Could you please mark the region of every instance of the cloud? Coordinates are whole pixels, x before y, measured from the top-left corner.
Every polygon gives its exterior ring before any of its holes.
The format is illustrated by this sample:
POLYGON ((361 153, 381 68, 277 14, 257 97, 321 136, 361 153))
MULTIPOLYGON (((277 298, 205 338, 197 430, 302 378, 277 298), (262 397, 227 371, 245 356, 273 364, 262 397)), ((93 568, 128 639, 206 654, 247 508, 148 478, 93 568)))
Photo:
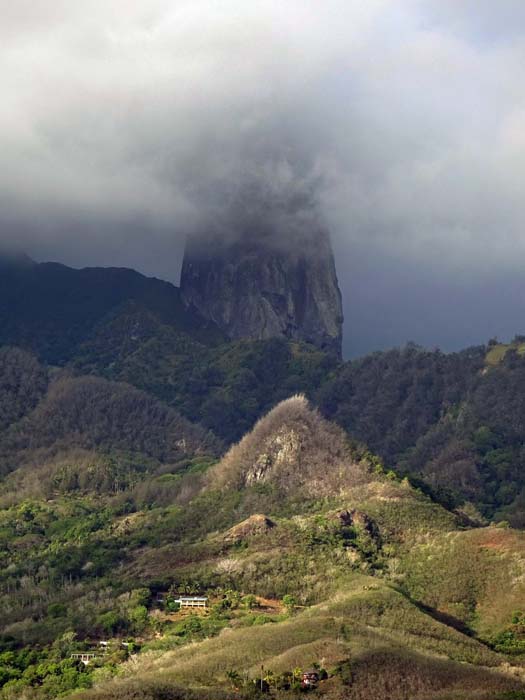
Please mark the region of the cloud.
POLYGON ((1 0, 0 65, 2 96, 0 115, 0 236, 40 258, 57 258, 73 264, 124 264, 176 280, 185 234, 218 219, 248 182, 262 183, 267 191, 316 187, 316 196, 333 233, 344 292, 351 304, 356 261, 380 259, 383 278, 388 287, 388 259, 396 275, 421 267, 451 278, 459 273, 479 280, 498 269, 503 277, 520 272, 524 255, 525 103, 521 80, 525 61, 525 9, 519 0, 326 0, 322 3, 225 0, 139 0, 135 3, 113 0, 72 3, 67 0, 1 0))

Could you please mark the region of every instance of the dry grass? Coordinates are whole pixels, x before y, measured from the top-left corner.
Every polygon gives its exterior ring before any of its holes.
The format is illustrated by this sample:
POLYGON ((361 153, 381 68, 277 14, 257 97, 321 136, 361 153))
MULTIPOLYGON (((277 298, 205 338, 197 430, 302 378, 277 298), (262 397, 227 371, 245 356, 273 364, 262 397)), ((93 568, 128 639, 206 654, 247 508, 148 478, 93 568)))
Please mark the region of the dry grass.
MULTIPOLYGON (((306 668, 317 662, 334 672, 338 664, 350 658, 353 676, 353 684, 344 691, 344 697, 371 700, 377 699, 408 700, 437 698, 488 697, 497 692, 521 688, 520 682, 495 668, 501 663, 501 658, 476 641, 431 618, 390 587, 366 576, 356 576, 343 591, 326 603, 312 607, 283 622, 254 627, 227 628, 219 636, 166 652, 146 652, 124 665, 123 674, 148 684, 160 679, 180 687, 217 688, 226 684, 226 671, 232 669, 255 678, 261 667, 280 673, 297 667, 306 668)), ((322 693, 334 698, 343 697, 340 679, 330 679, 322 693)), ((81 697, 111 697, 87 693, 81 697)))
POLYGON ((490 637, 509 625, 513 611, 523 609, 525 598, 525 532, 489 527, 454 533, 435 533, 424 543, 413 546, 403 559, 404 582, 413 597, 434 608, 466 622, 481 636, 490 637))
MULTIPOLYGON (((463 666, 445 659, 429 658, 420 653, 394 650, 389 646, 361 655, 352 666, 353 675, 352 684, 344 696, 350 700, 436 700, 485 699, 501 697, 500 693, 523 689, 520 683, 502 674, 479 668, 463 666)), ((341 698, 340 689, 327 697, 341 698)))

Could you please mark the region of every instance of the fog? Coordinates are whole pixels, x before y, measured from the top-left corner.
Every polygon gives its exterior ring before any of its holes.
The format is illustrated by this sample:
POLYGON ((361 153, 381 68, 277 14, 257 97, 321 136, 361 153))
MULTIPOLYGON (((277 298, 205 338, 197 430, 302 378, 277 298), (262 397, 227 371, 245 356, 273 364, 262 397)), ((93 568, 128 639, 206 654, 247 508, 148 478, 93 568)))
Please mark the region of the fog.
POLYGON ((73 265, 119 265, 177 282, 186 235, 220 224, 225 236, 233 234, 239 199, 257 212, 261 202, 297 197, 314 206, 332 233, 345 311, 345 348, 348 356, 410 341, 450 349, 524 331, 525 191, 525 5, 515 0, 326 0, 322 3, 225 0, 107 2, 73 3, 63 0, 0 0, 0 67, 2 98, 0 121, 0 241, 39 260, 56 260, 73 265))

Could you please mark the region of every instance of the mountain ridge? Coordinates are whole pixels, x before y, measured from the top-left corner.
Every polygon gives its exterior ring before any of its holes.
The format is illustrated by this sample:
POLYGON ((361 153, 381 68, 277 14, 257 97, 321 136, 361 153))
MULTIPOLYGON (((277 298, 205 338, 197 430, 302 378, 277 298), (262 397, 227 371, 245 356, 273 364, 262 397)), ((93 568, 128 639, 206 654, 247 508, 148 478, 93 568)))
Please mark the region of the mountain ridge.
POLYGON ((133 301, 142 305, 166 324, 201 341, 215 343, 223 337, 215 325, 201 318, 197 313, 187 313, 178 288, 170 283, 154 278, 148 278, 129 268, 106 268, 86 267, 78 270, 59 263, 38 263, 18 265, 11 260, 4 266, 0 280, 0 343, 18 345, 37 353, 46 362, 61 365, 68 361, 98 323, 122 304, 133 301))

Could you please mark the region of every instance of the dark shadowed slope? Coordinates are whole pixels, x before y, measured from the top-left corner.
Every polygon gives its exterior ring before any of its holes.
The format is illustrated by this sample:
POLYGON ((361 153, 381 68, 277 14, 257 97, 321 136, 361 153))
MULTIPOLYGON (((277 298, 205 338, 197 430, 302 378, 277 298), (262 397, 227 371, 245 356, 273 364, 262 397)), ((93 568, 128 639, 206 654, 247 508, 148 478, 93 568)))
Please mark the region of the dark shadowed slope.
POLYGON ((214 342, 221 337, 218 329, 195 313, 189 314, 182 303, 179 289, 166 282, 146 277, 132 270, 116 268, 86 268, 78 271, 55 263, 36 264, 28 260, 3 260, 0 270, 0 343, 20 346, 32 350, 50 364, 63 364, 74 355, 79 344, 87 339, 97 324, 120 306, 132 300, 164 323, 199 340, 214 342))

